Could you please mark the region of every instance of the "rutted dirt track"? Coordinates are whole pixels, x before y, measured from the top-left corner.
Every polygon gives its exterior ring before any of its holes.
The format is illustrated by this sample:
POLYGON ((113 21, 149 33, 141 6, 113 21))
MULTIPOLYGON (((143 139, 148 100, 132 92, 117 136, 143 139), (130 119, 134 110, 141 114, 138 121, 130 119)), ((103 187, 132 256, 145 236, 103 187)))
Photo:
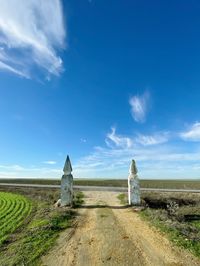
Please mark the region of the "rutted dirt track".
POLYGON ((187 252, 172 246, 168 240, 159 232, 140 219, 137 213, 134 213, 132 209, 120 205, 117 197, 118 193, 112 192, 87 192, 85 200, 85 205, 79 209, 79 216, 77 219, 77 225, 75 229, 70 229, 63 233, 60 237, 57 245, 48 255, 43 258, 43 265, 54 266, 69 266, 73 265, 82 266, 107 265, 120 265, 125 266, 138 265, 151 265, 155 266, 170 265, 188 265, 186 266, 200 265, 200 261, 195 258, 187 252))

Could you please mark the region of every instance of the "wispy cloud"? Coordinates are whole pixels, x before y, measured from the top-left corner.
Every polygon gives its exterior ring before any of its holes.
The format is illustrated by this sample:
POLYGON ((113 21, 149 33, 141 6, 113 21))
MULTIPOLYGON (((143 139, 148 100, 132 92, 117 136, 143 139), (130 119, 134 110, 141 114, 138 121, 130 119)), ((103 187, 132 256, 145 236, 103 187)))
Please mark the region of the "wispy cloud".
POLYGON ((148 109, 149 105, 148 107, 150 96, 149 92, 146 91, 143 95, 137 95, 133 96, 129 99, 129 103, 131 107, 131 113, 133 118, 136 122, 143 123, 145 121, 148 109))
POLYGON ((117 128, 113 127, 111 128, 111 132, 107 134, 106 142, 108 146, 112 146, 113 144, 118 147, 125 148, 125 149, 127 148, 131 148, 133 144, 132 140, 130 139, 132 138, 121 136, 116 134, 116 129, 117 128))
POLYGON ((144 135, 140 134, 136 137, 135 141, 140 144, 145 146, 161 144, 167 142, 169 139, 169 132, 160 132, 162 133, 157 133, 153 135, 144 135))
MULTIPOLYGON (((73 159, 73 175, 76 179, 77 177, 90 178, 95 178, 99 177, 106 178, 127 178, 129 166, 131 159, 135 159, 138 166, 140 178, 199 178, 200 158, 200 151, 198 145, 193 146, 189 151, 184 145, 174 145, 173 142, 165 143, 175 138, 180 137, 177 133, 167 132, 168 131, 156 132, 147 135, 137 134, 130 136, 118 134, 115 127, 113 127, 110 132, 106 134, 105 145, 94 147, 92 151, 87 155, 82 157, 77 160, 73 159)), ((59 167, 52 167, 55 161, 48 160, 42 163, 47 163, 46 167, 25 167, 17 164, 11 165, 0 165, 0 177, 4 177, 9 178, 13 177, 42 178, 61 178, 63 165, 57 164, 59 167)), ((200 126, 198 123, 195 123, 185 134, 200 126)))
POLYGON ((15 164, 16 165, 0 165, 0 169, 9 170, 16 171, 20 171, 24 170, 24 167, 23 167, 19 165, 15 164))
POLYGON ((0 165, 0 178, 57 178, 57 179, 61 178, 62 174, 62 167, 58 168, 38 167, 32 167, 17 165, 0 165))
POLYGON ((116 133, 116 128, 112 126, 111 130, 112 131, 107 134, 105 141, 108 147, 112 147, 110 148, 116 147, 117 149, 117 147, 125 149, 129 149, 138 144, 145 146, 156 145, 164 143, 168 141, 170 137, 170 133, 168 132, 157 132, 151 135, 148 135, 138 134, 134 136, 123 136, 116 133))
POLYGON ((25 72, 16 69, 16 68, 9 65, 0 61, 0 70, 5 71, 12 72, 12 73, 25 78, 29 78, 29 77, 28 73, 24 73, 27 71, 23 71, 25 72))
POLYGON ((39 0, 21 0, 20 5, 18 0, 7 0, 5 1, 1 1, 0 16, 0 70, 8 71, 23 77, 29 78, 32 75, 31 70, 38 68, 44 72, 47 78, 51 75, 59 75, 62 70, 62 60, 57 53, 57 49, 64 48, 65 33, 65 29, 63 21, 63 14, 61 2, 60 0, 45 0, 47 1, 39 0))
POLYGON ((184 140, 193 141, 200 141, 200 122, 197 122, 193 124, 189 129, 185 131, 180 133, 180 137, 184 140))
POLYGON ((174 138, 178 137, 177 135, 167 131, 157 132, 151 135, 145 135, 139 134, 131 137, 129 136, 123 136, 116 133, 116 128, 111 128, 111 132, 106 135, 105 146, 98 147, 94 147, 94 150, 87 156, 80 158, 73 167, 75 177, 95 177, 114 178, 127 177, 128 173, 128 170, 131 159, 135 159, 138 165, 140 178, 199 178, 199 167, 200 153, 197 147, 189 152, 184 149, 183 147, 175 146, 171 143, 163 144, 174 138))
POLYGON ((162 145, 144 146, 133 145, 135 146, 129 149, 105 147, 95 147, 93 152, 90 155, 83 157, 77 161, 73 168, 75 177, 90 177, 97 178, 95 177, 110 178, 123 178, 128 176, 128 171, 131 159, 135 159, 138 166, 140 178, 193 178, 199 178, 199 169, 197 165, 199 166, 200 154, 198 150, 191 152, 184 152, 173 146, 168 145, 167 147, 162 145))
POLYGON ((50 165, 54 165, 58 162, 51 160, 47 160, 49 161, 45 161, 42 163, 50 165))

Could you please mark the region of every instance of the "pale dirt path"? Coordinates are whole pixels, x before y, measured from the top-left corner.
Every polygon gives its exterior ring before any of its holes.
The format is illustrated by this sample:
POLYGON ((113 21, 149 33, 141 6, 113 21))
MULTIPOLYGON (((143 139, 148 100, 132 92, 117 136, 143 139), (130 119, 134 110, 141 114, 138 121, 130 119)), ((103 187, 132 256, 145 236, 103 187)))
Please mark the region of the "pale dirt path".
POLYGON ((148 225, 145 221, 141 220, 137 213, 134 213, 131 208, 123 208, 117 199, 118 192, 101 192, 86 192, 85 207, 78 210, 80 215, 77 219, 77 228, 66 230, 60 237, 57 245, 48 255, 43 258, 43 265, 52 266, 94 266, 107 265, 112 266, 119 265, 124 266, 139 265, 145 265, 160 266, 164 265, 173 266, 191 266, 200 265, 200 261, 195 258, 187 252, 172 246, 170 242, 158 231, 148 225), (106 207, 103 205, 109 205, 106 207))

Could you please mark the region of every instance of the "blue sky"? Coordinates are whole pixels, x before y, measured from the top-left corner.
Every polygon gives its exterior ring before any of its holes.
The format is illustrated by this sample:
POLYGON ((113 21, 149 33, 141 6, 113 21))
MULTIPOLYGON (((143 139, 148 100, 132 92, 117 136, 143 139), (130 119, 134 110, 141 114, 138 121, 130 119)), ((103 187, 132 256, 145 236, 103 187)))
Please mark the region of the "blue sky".
POLYGON ((66 155, 69 154, 72 162, 74 177, 107 178, 127 178, 129 165, 132 158, 136 159, 140 178, 200 178, 200 172, 200 5, 199 1, 170 1, 72 0, 64 1, 20 0, 20 6, 17 0, 8 0, 1 3, 0 16, 0 177, 60 178, 66 155))

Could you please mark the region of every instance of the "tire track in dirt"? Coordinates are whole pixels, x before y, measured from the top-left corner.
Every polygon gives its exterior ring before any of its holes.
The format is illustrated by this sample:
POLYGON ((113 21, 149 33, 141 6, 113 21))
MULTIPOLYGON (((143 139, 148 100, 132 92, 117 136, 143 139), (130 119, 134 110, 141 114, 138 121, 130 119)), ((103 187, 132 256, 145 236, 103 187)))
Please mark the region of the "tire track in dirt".
POLYGON ((94 266, 106 265, 113 266, 117 265, 130 266, 134 265, 171 266, 195 266, 200 265, 200 261, 195 258, 190 254, 184 251, 172 246, 170 242, 157 230, 149 226, 146 222, 141 220, 137 213, 134 213, 131 208, 125 208, 118 203, 117 196, 119 194, 112 192, 86 192, 85 206, 79 209, 80 216, 77 219, 77 225, 76 229, 67 230, 59 239, 57 247, 52 250, 51 253, 43 258, 43 265, 54 266, 94 266))

